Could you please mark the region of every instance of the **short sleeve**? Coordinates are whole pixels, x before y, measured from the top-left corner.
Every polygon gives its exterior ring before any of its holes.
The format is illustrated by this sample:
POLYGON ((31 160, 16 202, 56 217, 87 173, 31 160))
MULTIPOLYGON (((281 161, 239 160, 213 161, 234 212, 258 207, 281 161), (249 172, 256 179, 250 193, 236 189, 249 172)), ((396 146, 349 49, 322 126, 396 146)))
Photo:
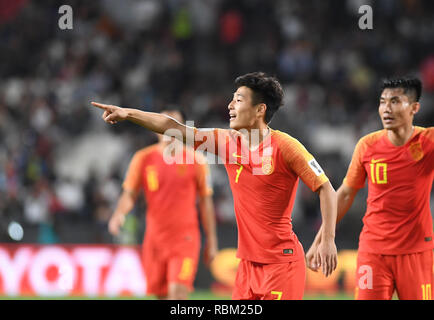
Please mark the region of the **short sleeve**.
POLYGON ((357 144, 353 153, 352 159, 348 168, 347 173, 345 177, 343 182, 348 186, 352 188, 359 189, 364 187, 367 174, 362 161, 362 157, 366 149, 366 144, 362 138, 357 144))
MULTIPOLYGON (((423 157, 425 164, 426 168, 425 172, 432 173, 434 170, 434 127, 422 128, 424 127, 415 127, 418 128, 416 129, 421 131, 422 138, 423 142, 422 147, 423 145, 423 157)), ((411 144, 410 147, 411 149, 411 144)))
POLYGON ((136 193, 141 190, 142 182, 141 168, 143 163, 144 157, 144 153, 139 151, 140 152, 136 152, 130 162, 124 181, 122 186, 124 190, 129 191, 136 193))
POLYGON ((434 127, 429 127, 427 130, 430 143, 430 147, 428 149, 428 159, 429 159, 428 163, 430 166, 431 172, 434 171, 434 127))
POLYGON ((297 140, 289 136, 288 136, 281 140, 280 146, 284 160, 290 169, 298 175, 302 180, 312 191, 316 191, 319 187, 329 180, 325 173, 312 154, 308 152, 306 148, 297 140))
POLYGON ((197 174, 197 182, 198 192, 201 197, 210 196, 213 194, 213 190, 210 177, 210 173, 209 166, 206 164, 196 164, 197 174))

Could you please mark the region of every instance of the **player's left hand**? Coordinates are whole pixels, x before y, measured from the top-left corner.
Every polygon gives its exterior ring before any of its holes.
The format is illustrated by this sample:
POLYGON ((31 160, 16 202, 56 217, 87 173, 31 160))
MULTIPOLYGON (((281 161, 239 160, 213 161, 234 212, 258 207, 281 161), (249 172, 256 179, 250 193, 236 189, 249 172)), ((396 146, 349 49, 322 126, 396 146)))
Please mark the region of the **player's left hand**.
POLYGON ((318 257, 317 256, 318 245, 315 243, 313 243, 309 250, 307 252, 305 256, 306 264, 308 268, 315 272, 317 272, 319 268, 319 263, 317 260, 318 257))
POLYGON ((335 244, 334 239, 323 239, 319 245, 317 251, 316 256, 317 254, 316 260, 319 262, 319 266, 321 266, 323 274, 327 277, 332 274, 332 272, 336 269, 337 265, 337 249, 335 244))
POLYGON ((125 216, 122 214, 115 214, 110 218, 108 226, 109 230, 109 231, 112 235, 117 236, 119 235, 120 229, 123 225, 125 221, 125 216))

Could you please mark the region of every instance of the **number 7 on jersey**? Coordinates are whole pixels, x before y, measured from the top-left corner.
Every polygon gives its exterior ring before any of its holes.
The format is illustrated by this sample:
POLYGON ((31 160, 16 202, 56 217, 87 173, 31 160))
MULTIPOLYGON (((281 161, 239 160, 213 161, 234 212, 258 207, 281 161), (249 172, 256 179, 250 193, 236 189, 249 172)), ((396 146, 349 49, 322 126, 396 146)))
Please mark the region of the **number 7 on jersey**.
POLYGON ((235 183, 238 183, 239 177, 243 169, 243 166, 241 164, 237 164, 239 165, 239 169, 236 170, 237 175, 236 175, 235 179, 235 183))

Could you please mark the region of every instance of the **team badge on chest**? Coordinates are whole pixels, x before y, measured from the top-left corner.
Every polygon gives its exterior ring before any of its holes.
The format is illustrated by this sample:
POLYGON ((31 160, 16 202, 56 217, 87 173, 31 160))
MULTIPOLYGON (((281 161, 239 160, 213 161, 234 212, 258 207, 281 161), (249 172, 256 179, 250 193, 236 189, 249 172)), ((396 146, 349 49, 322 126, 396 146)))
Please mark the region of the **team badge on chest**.
POLYGON ((420 143, 421 142, 415 142, 411 144, 410 143, 409 150, 412 157, 415 161, 418 161, 422 159, 424 155, 422 147, 420 143))
POLYGON ((270 175, 274 170, 273 158, 270 156, 266 156, 262 157, 262 173, 265 175, 270 175))

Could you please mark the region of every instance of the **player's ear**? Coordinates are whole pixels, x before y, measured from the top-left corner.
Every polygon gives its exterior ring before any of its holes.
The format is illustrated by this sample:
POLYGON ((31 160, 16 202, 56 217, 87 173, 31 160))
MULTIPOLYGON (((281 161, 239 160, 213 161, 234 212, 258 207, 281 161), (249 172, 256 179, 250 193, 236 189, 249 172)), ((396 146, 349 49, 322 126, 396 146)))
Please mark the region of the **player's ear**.
POLYGON ((414 102, 413 104, 412 102, 411 109, 412 107, 411 112, 413 116, 420 110, 420 103, 418 102, 414 102))
POLYGON ((260 118, 264 118, 265 119, 266 110, 267 108, 266 104, 262 103, 259 103, 257 109, 257 113, 260 118))

